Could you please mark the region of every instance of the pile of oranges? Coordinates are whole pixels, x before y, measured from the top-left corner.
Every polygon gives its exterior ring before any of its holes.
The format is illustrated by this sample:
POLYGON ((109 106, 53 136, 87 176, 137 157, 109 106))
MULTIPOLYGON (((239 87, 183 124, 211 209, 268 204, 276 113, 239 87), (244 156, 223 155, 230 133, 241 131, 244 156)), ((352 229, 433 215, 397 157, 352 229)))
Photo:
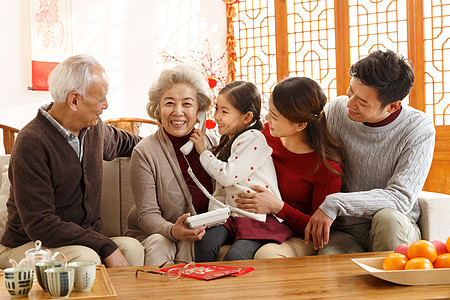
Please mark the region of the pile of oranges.
POLYGON ((408 245, 404 244, 398 246, 393 253, 387 255, 383 262, 383 270, 404 270, 423 269, 446 268, 450 268, 450 236, 446 242, 446 243, 440 240, 436 240, 431 242, 424 240, 419 240, 408 245))

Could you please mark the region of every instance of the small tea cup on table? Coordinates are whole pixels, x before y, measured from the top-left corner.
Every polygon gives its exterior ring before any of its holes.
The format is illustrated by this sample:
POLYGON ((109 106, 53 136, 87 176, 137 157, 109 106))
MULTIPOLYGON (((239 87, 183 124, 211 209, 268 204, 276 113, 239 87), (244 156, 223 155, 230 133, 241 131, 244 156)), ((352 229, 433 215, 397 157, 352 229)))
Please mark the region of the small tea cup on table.
POLYGON ((35 270, 37 279, 39 284, 42 288, 43 290, 47 290, 47 286, 45 276, 45 270, 51 268, 62 267, 64 264, 64 262, 52 260, 53 261, 41 261, 36 263, 35 266, 35 270))
POLYGON ((4 279, 6 288, 12 298, 16 298, 27 297, 33 285, 33 281, 34 269, 30 267, 15 267, 11 268, 4 269, 4 279))
POLYGON ((74 287, 74 291, 81 292, 86 292, 90 291, 95 281, 96 275, 96 263, 92 261, 74 261, 76 262, 71 262, 67 265, 75 269, 74 287))
POLYGON ((49 268, 44 271, 46 281, 47 289, 50 294, 53 298, 64 298, 69 296, 73 288, 74 284, 74 274, 75 272, 73 268, 69 267, 57 267, 55 268, 49 268))

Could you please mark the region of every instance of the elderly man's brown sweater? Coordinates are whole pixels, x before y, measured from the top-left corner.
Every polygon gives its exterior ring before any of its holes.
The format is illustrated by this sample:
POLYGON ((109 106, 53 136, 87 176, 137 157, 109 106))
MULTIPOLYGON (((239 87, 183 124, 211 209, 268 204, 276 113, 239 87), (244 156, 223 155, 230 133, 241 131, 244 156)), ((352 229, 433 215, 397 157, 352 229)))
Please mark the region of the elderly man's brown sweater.
POLYGON ((118 156, 130 156, 135 145, 139 142, 140 138, 128 133, 106 125, 100 119, 97 125, 89 128, 85 136, 84 153, 82 162, 68 142, 46 118, 39 112, 36 118, 23 128, 18 135, 10 160, 9 177, 11 184, 11 191, 7 202, 8 216, 5 232, 1 240, 2 245, 9 247, 17 247, 30 241, 40 239, 45 247, 58 247, 70 245, 82 245, 92 248, 104 259, 117 249, 117 245, 107 237, 99 233, 103 225, 100 216, 100 208, 102 181, 102 160, 111 160, 118 156))

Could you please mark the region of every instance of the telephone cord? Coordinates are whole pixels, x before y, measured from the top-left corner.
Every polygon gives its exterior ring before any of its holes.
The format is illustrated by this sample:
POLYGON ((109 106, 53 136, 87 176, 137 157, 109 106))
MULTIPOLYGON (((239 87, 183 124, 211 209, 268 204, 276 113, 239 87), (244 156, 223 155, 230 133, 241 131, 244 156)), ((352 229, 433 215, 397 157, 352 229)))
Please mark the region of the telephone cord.
POLYGON ((213 202, 221 207, 227 207, 233 212, 239 213, 245 216, 246 217, 254 219, 265 222, 265 216, 262 216, 259 214, 252 213, 238 208, 227 205, 221 202, 214 197, 209 192, 201 183, 195 175, 190 165, 185 156, 184 157, 188 165, 188 167, 187 172, 194 182, 198 187, 205 195, 209 200, 213 201, 213 202))

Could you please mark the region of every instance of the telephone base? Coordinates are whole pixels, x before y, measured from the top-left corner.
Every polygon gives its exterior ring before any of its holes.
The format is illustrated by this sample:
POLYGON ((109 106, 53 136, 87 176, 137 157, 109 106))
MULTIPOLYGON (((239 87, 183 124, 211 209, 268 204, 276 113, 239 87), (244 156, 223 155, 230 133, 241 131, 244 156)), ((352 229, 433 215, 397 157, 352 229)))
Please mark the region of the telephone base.
POLYGON ((225 223, 231 213, 228 207, 219 208, 212 211, 193 216, 187 218, 185 222, 189 228, 194 229, 202 226, 206 226, 207 228, 216 226, 225 223))

